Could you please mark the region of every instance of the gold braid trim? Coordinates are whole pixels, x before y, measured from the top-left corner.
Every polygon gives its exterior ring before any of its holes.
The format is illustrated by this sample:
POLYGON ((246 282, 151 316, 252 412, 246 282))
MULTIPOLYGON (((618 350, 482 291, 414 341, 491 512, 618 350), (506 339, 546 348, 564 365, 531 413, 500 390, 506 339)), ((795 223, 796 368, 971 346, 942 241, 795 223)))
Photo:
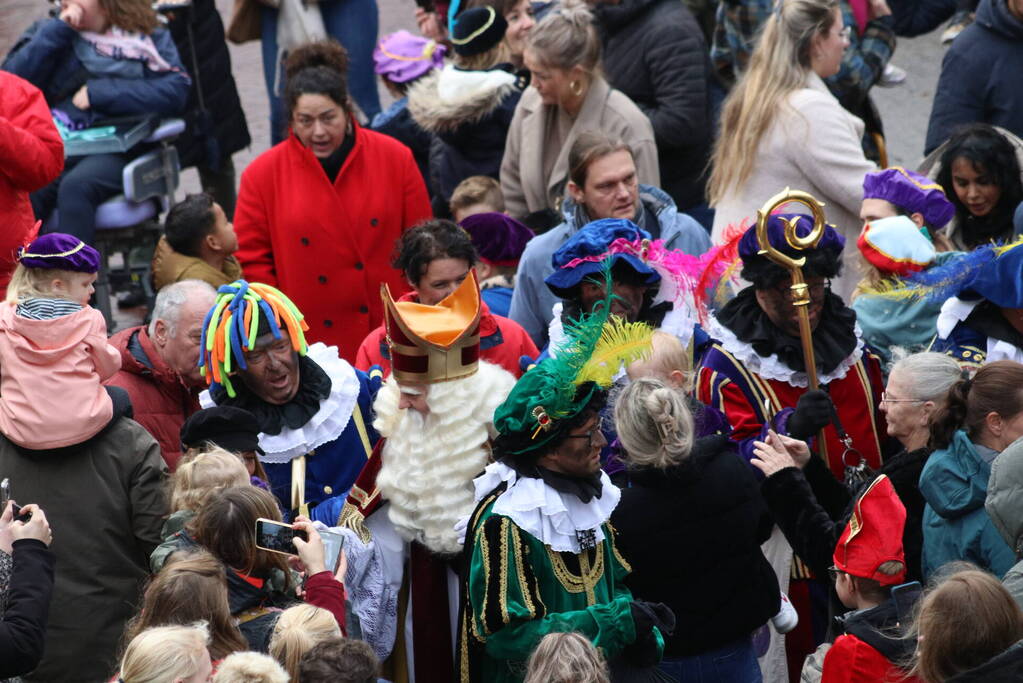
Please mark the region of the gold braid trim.
POLYGON ((499 581, 499 600, 501 612, 502 622, 507 625, 510 621, 507 605, 508 565, 508 537, 510 520, 502 516, 500 530, 499 581))
MULTIPOLYGON (((604 574, 604 549, 599 545, 595 550, 595 558, 591 568, 588 559, 584 565, 580 556, 580 569, 586 576, 578 576, 569 571, 560 553, 544 545, 556 577, 566 591, 576 594, 585 592, 589 594, 588 587, 596 584, 604 574)), ((585 550, 579 555, 586 554, 585 550)))
POLYGON ((362 514, 357 507, 346 500, 337 521, 337 526, 350 529, 355 532, 364 544, 368 544, 372 539, 371 533, 366 526, 364 518, 362 514))
POLYGON ((537 615, 536 609, 532 600, 531 591, 526 578, 522 556, 522 544, 520 534, 517 525, 511 525, 512 542, 513 546, 512 551, 514 559, 518 583, 526 607, 529 612, 530 619, 535 619, 537 615))
POLYGON ((630 574, 633 572, 632 567, 620 553, 618 549, 615 541, 617 534, 617 530, 613 527, 609 521, 605 524, 607 524, 611 532, 609 540, 613 554, 618 563, 630 574))

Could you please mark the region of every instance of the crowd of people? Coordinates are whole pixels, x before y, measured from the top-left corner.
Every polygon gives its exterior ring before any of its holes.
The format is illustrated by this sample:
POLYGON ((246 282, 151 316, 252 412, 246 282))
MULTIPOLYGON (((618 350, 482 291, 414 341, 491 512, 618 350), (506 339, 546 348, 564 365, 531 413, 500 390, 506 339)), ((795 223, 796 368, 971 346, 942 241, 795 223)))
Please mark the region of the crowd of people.
POLYGON ((375 0, 237 0, 226 27, 213 1, 61 0, 17 41, 0 66, 0 283, 7 287, 0 322, 0 680, 137 683, 462 683, 1018 681, 1023 675, 1023 106, 1023 0, 718 0, 481 1, 417 3, 410 30, 379 36, 375 0), (167 207, 148 275, 156 292, 145 323, 113 332, 93 303, 108 262, 96 243, 98 207, 122 190, 122 171, 138 150, 63 157, 66 141, 101 139, 110 123, 141 115, 184 118, 177 158, 198 170, 204 191, 167 207), (930 32, 952 19, 920 167, 888 167, 883 124, 869 91, 906 77, 890 60, 898 38, 930 32), (250 143, 226 41, 261 40, 273 146, 236 175, 232 155, 250 143))

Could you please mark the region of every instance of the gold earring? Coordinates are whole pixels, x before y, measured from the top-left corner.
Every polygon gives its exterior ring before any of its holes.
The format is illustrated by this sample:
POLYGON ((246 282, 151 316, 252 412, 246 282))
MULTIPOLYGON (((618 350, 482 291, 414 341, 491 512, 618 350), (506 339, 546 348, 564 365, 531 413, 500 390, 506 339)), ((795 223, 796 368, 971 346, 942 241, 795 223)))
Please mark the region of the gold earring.
POLYGON ((583 92, 583 86, 580 80, 574 80, 569 83, 569 88, 573 95, 577 97, 582 96, 583 92))

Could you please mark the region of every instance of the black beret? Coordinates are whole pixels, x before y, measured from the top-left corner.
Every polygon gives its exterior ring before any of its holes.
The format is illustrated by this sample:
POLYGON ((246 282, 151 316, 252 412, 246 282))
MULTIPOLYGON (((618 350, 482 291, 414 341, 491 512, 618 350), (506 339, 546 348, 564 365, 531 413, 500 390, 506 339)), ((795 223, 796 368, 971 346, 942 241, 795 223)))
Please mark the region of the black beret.
POLYGON ((199 447, 206 442, 210 442, 230 452, 237 453, 252 451, 262 452, 258 445, 259 425, 257 419, 251 412, 232 406, 215 406, 197 412, 188 418, 181 427, 180 436, 183 449, 199 447))
POLYGON ((464 11, 455 18, 451 41, 457 54, 461 56, 469 56, 481 54, 488 51, 498 45, 503 38, 507 29, 507 23, 501 14, 497 13, 493 7, 486 6, 472 8, 464 11))

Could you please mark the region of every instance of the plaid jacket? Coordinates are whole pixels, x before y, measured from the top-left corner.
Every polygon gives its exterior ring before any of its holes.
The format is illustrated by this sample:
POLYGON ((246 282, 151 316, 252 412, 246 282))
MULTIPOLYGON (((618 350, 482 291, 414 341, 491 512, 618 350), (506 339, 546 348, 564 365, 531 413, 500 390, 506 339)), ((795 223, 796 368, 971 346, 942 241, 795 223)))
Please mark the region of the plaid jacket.
MULTIPOLYGON (((845 51, 839 73, 825 80, 832 93, 846 105, 862 102, 872 86, 876 83, 894 51, 896 40, 891 16, 870 20, 861 36, 855 29, 856 23, 850 4, 845 0, 840 1, 844 25, 853 27, 849 48, 845 51)), ((717 21, 710 54, 718 72, 728 83, 733 83, 738 73, 746 68, 759 30, 769 17, 774 5, 774 0, 722 0, 717 9, 717 21)))

